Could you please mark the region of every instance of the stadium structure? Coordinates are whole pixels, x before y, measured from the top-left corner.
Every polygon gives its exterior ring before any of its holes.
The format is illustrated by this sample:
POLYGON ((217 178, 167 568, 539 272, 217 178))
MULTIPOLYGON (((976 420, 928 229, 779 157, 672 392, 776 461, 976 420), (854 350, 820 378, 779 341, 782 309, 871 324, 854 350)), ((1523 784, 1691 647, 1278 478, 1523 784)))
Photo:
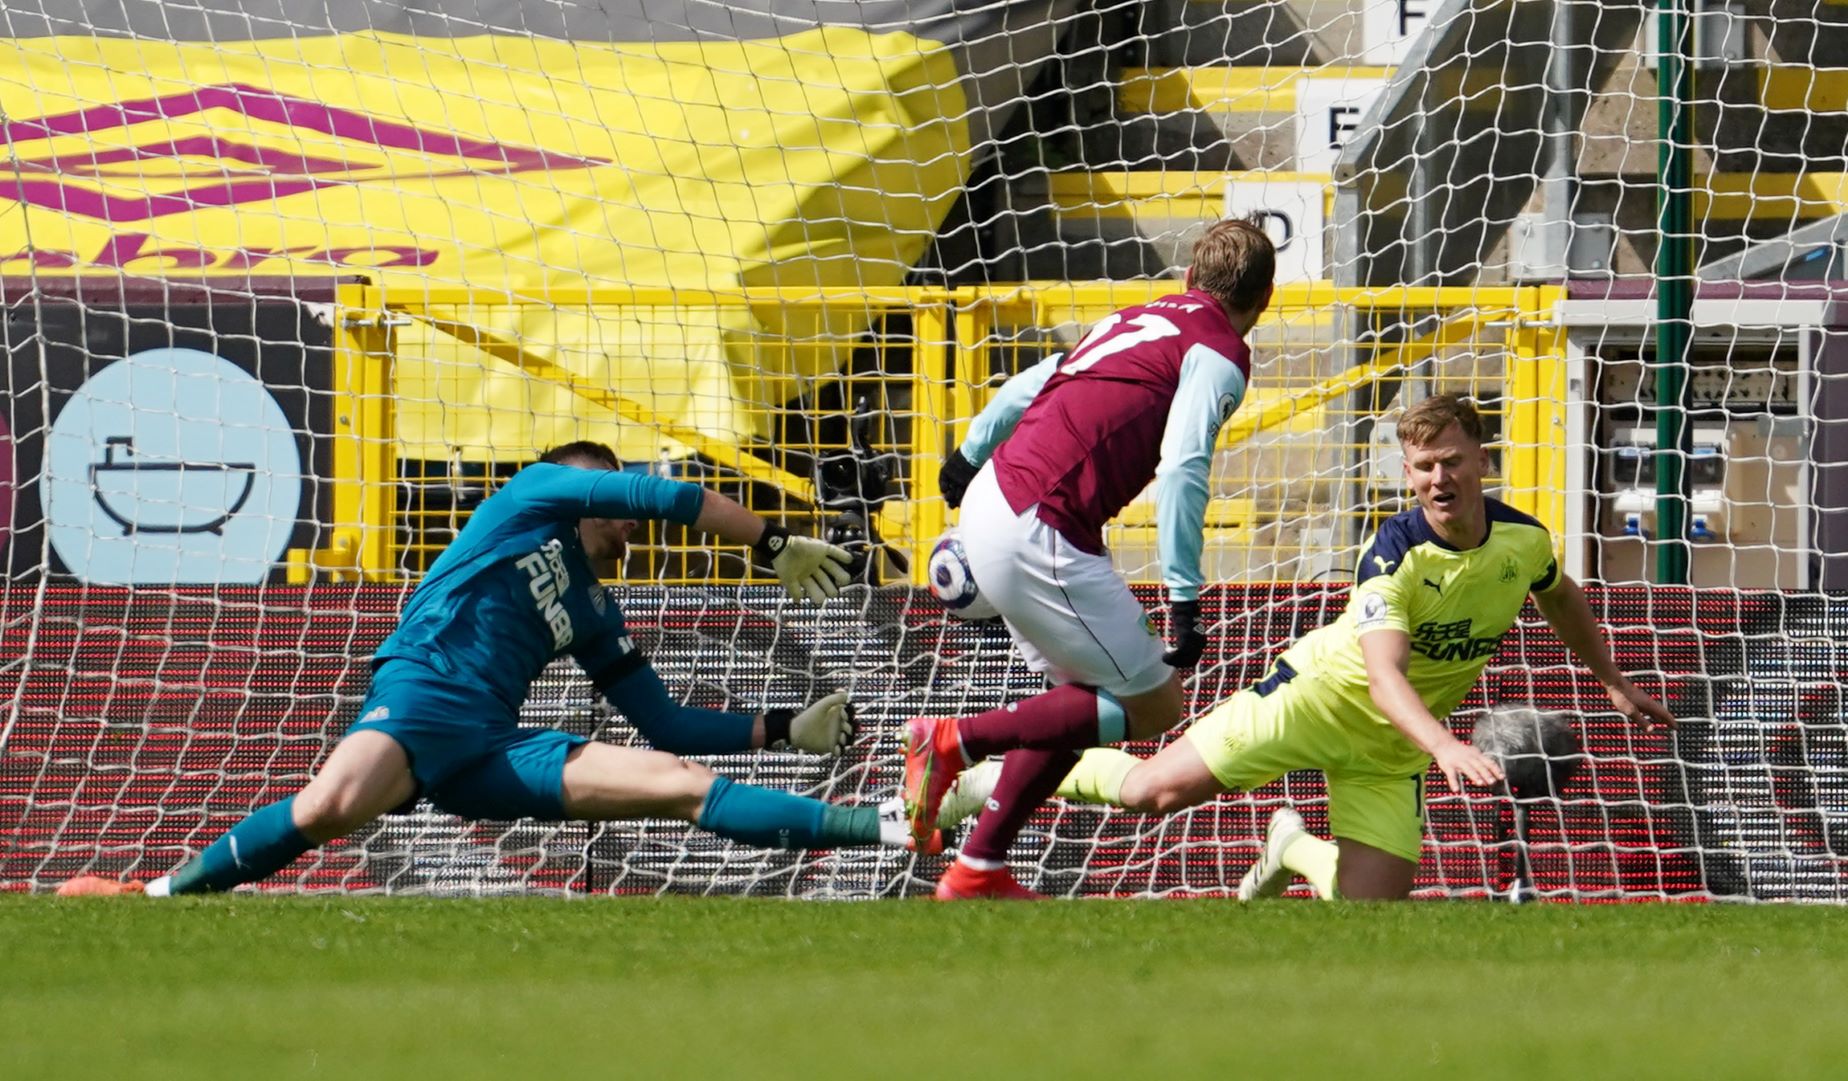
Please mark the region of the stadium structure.
MULTIPOLYGON (((1250 396, 1222 434, 1205 546, 1212 647, 1187 686, 1196 712, 1258 678, 1279 646, 1339 612, 1360 546, 1380 519, 1405 508, 1394 420, 1410 402, 1452 390, 1480 401, 1496 430, 1494 494, 1545 523, 1610 629, 1619 663, 1685 720, 1674 734, 1633 732, 1530 609, 1452 725, 1460 734, 1497 705, 1530 705, 1576 718, 1586 758, 1570 785, 1514 808, 1502 794, 1434 795, 1418 895, 1492 897, 1524 866, 1538 895, 1554 900, 1848 900, 1848 306, 1848 8, 1832 0, 1666 0, 1666 7, 1581 0, 789 0, 397 3, 390 0, 0 0, 0 266, 9 398, 0 420, 0 891, 44 890, 75 873, 162 874, 259 804, 294 791, 355 717, 370 656, 420 575, 494 486, 548 445, 585 437, 613 444, 631 468, 711 484, 794 528, 865 539, 863 581, 826 605, 788 602, 745 556, 657 528, 611 576, 637 636, 677 694, 706 707, 792 706, 842 688, 859 704, 864 736, 840 761, 779 754, 710 760, 723 773, 835 799, 876 799, 897 787, 902 719, 991 708, 1036 686, 998 626, 950 619, 920 584, 924 556, 952 518, 936 488, 937 466, 996 387, 1114 310, 1174 290, 1199 228, 1226 215, 1254 215, 1281 250, 1276 303, 1256 330, 1250 396)), ((439 893, 721 893, 858 899, 922 893, 941 870, 935 856, 746 850, 671 823, 465 823, 424 806, 305 857, 266 888, 439 893)), ((1167 819, 1052 803, 1016 849, 1023 881, 1062 896, 1224 896, 1257 854, 1266 816, 1287 802, 1326 826, 1320 781, 1295 777, 1167 819)), ((536 685, 522 723, 635 740, 563 663, 536 685)), ((1153 506, 1138 500, 1107 536, 1116 564, 1157 604, 1153 506)))

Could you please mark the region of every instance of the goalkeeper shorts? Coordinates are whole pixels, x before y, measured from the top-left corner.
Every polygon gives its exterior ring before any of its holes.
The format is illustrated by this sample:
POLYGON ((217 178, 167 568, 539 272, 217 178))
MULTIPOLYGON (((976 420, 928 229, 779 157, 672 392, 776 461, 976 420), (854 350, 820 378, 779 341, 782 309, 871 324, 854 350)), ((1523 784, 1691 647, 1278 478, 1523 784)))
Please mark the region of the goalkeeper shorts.
POLYGON ((1254 687, 1237 693, 1194 722, 1184 734, 1220 783, 1231 791, 1251 791, 1294 770, 1316 770, 1326 774, 1331 832, 1337 838, 1348 838, 1414 862, 1420 859, 1424 830, 1424 782, 1431 760, 1392 729, 1376 732, 1374 722, 1342 723, 1338 701, 1311 680, 1297 680, 1287 665, 1282 663, 1254 687))
POLYGON ((468 693, 414 662, 393 659, 379 668, 358 720, 347 734, 375 730, 390 736, 405 750, 420 797, 429 798, 441 811, 472 819, 563 818, 562 777, 566 756, 586 738, 552 729, 521 727, 505 707, 485 695, 468 693))

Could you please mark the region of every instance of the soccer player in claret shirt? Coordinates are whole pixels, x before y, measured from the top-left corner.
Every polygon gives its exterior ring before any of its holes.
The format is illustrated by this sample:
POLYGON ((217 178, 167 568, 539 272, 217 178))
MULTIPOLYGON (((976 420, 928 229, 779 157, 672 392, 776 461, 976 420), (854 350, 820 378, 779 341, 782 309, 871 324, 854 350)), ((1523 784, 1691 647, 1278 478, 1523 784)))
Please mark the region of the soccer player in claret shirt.
POLYGON ((881 806, 839 806, 731 781, 677 756, 790 746, 815 753, 839 753, 854 734, 853 713, 844 693, 829 695, 800 711, 777 709, 746 716, 677 705, 628 635, 622 613, 592 569, 592 560, 620 559, 639 518, 678 522, 731 543, 751 545, 793 597, 822 600, 848 581, 847 551, 765 522, 726 496, 689 484, 622 471, 613 451, 599 443, 581 442, 561 446, 520 472, 478 508, 413 593, 394 632, 374 654, 372 686, 356 721, 303 791, 254 812, 179 870, 144 884, 84 875, 61 886, 61 895, 140 893, 155 895, 216 892, 264 879, 303 854, 423 795, 441 809, 467 818, 600 820, 647 817, 678 818, 745 844, 796 849, 911 842, 898 799, 881 806), (613 746, 559 731, 518 726, 519 711, 531 681, 562 653, 572 656, 607 698, 659 751, 613 746))
POLYGON ((1203 527, 1216 435, 1244 397, 1251 362, 1245 337, 1271 300, 1276 251, 1264 231, 1246 220, 1224 220, 1210 227, 1194 247, 1184 292, 1115 313, 1097 324, 1077 346, 1012 378, 973 423, 968 438, 945 462, 939 485, 951 507, 961 506, 960 529, 976 586, 1002 616, 1025 659, 1055 685, 1046 693, 970 718, 914 719, 907 724, 904 794, 911 825, 921 839, 934 830, 943 797, 962 768, 989 755, 1005 754, 998 784, 964 847, 936 887, 938 899, 1031 897, 1004 865, 1007 849, 1034 809, 1050 795, 1084 748, 1158 734, 1181 720, 1182 694, 1177 671, 1196 665, 1207 642, 1197 612, 1203 527), (1167 651, 1140 604, 1114 569, 1102 541, 1102 527, 1152 481, 1156 481, 1159 550, 1175 642, 1167 651))
MULTIPOLYGON (((1498 763, 1455 737, 1442 722, 1470 691, 1530 595, 1549 625, 1601 683, 1618 712, 1645 728, 1676 723, 1668 711, 1618 670, 1581 589, 1557 568, 1548 531, 1535 519, 1482 494, 1489 463, 1479 414, 1467 400, 1440 394, 1410 407, 1398 423, 1405 473, 1418 505, 1385 521, 1363 553, 1347 605, 1335 622, 1309 633, 1284 652, 1264 679, 1222 703, 1146 762, 1114 749, 1088 751, 1057 793, 1069 799, 1165 814, 1198 805, 1228 791, 1250 791, 1293 770, 1312 769, 1326 774, 1333 842, 1312 836, 1292 809, 1273 814, 1262 853, 1237 886, 1243 900, 1280 895, 1299 872, 1323 898, 1400 899, 1410 895, 1424 835, 1424 776, 1434 760, 1454 793, 1465 781, 1488 786, 1504 778, 1498 763)), ((989 771, 971 771, 956 802, 975 801, 994 779, 989 771)))

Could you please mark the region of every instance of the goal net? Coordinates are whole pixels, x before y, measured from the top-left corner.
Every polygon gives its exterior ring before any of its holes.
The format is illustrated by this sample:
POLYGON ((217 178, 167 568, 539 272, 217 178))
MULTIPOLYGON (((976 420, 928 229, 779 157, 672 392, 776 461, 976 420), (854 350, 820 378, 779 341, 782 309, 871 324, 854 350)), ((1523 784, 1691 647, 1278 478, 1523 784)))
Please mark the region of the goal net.
MULTIPOLYGON (((1493 706, 1530 704, 1574 719, 1585 755, 1569 785, 1525 802, 1431 783, 1421 896, 1505 896, 1518 880, 1545 899, 1843 899, 1848 839, 1848 722, 1844 713, 1848 489, 1840 480, 1848 365, 1836 287, 1848 233, 1848 9, 1824 0, 1697 0, 1678 42, 1652 10, 1577 0, 1067 0, 406 5, 385 0, 0 0, 0 285, 9 398, 0 420, 0 890, 44 890, 79 872, 151 877, 171 869, 255 807, 298 790, 355 718, 375 649, 421 576, 483 498, 548 445, 605 440, 632 469, 712 485, 793 528, 854 540, 867 556, 861 582, 825 605, 790 604, 737 551, 655 526, 609 581, 642 646, 683 701, 745 712, 850 691, 863 732, 841 760, 777 753, 710 759, 725 775, 837 801, 875 801, 896 791, 903 719, 989 710, 1039 689, 999 626, 951 620, 921 586, 921 559, 954 516, 937 493, 936 468, 996 388, 1118 308, 1175 290, 1198 230, 1224 215, 1252 216, 1279 243, 1279 290, 1253 342, 1251 391, 1217 453, 1205 551, 1212 648, 1187 683, 1191 716, 1256 680, 1282 645, 1336 617, 1366 537, 1407 502, 1395 432, 1403 408, 1435 392, 1474 396, 1494 429, 1492 495, 1541 520, 1608 626, 1619 664, 1684 719, 1676 733, 1634 732, 1530 608, 1451 725, 1462 736, 1493 706), (1679 131, 1688 176, 1658 178, 1662 130, 1679 131), (1687 286, 1687 306, 1659 308, 1666 282, 1687 286), (1688 344, 1663 353, 1664 319, 1688 344)), ((882 851, 764 852, 672 823, 468 822, 420 804, 299 860, 268 888, 445 892, 714 893, 874 898, 926 891, 941 863, 882 851)), ((1029 885, 1060 895, 1222 896, 1256 856, 1269 813, 1290 804, 1326 834, 1326 788, 1307 772, 1164 819, 1053 802, 1034 819, 1013 855, 1029 885)), ((566 661, 535 683, 521 720, 623 744, 640 740, 566 661)), ((1145 496, 1106 535, 1115 560, 1152 610, 1162 606, 1153 506, 1145 496)))

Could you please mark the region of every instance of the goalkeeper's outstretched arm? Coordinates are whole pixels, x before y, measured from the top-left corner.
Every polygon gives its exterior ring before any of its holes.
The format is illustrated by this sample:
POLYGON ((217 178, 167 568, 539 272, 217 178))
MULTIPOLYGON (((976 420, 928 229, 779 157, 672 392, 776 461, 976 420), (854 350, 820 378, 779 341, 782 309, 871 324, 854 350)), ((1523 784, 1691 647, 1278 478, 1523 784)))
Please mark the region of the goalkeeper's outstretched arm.
POLYGON ((835 595, 851 578, 846 568, 852 556, 844 549, 813 538, 793 536, 785 528, 765 520, 727 496, 693 484, 605 468, 586 468, 543 462, 521 471, 506 489, 523 513, 570 519, 622 519, 675 521, 730 543, 752 547, 760 562, 772 568, 791 597, 818 601, 835 595))
POLYGON ((1536 590, 1532 595, 1537 608, 1561 640, 1604 686, 1614 706, 1631 721, 1649 730, 1659 725, 1675 726, 1676 720, 1664 705, 1638 688, 1618 669, 1599 624, 1578 584, 1568 576, 1561 574, 1557 583, 1544 591, 1536 590))
POLYGON ((759 749, 794 749, 816 754, 842 754, 855 735, 855 713, 845 692, 832 693, 801 709, 770 708, 751 715, 703 709, 674 701, 652 666, 643 662, 614 680, 597 680, 604 698, 629 721, 654 748, 680 755, 736 753, 759 749))
POLYGON ((792 598, 820 601, 833 596, 852 579, 847 569, 852 557, 848 550, 811 537, 793 535, 784 527, 767 521, 728 497, 705 489, 704 502, 693 525, 696 529, 735 544, 750 545, 759 562, 772 568, 792 598))

